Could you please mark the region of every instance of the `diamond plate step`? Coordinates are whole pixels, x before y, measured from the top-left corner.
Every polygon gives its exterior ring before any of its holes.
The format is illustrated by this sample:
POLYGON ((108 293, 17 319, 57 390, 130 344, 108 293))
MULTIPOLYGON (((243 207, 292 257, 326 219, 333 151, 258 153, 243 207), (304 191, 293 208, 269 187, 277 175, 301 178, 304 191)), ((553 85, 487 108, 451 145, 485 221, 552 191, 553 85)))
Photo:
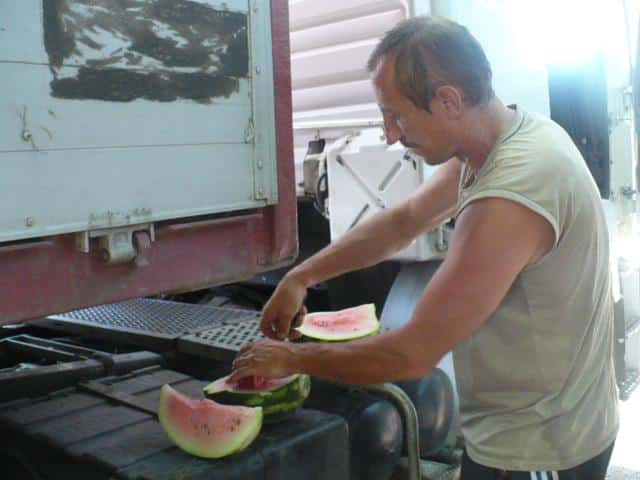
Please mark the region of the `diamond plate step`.
POLYGON ((265 338, 260 331, 259 327, 260 319, 260 312, 254 312, 253 316, 247 317, 242 321, 224 324, 189 335, 184 336, 179 339, 177 343, 178 351, 198 356, 210 358, 216 360, 231 360, 235 355, 246 343, 265 338))
POLYGON ((177 340, 182 337, 191 336, 200 332, 216 330, 231 325, 242 324, 247 321, 257 323, 261 314, 253 311, 191 304, 143 298, 89 308, 51 316, 35 324, 48 328, 113 340, 113 341, 155 349, 170 350, 175 349, 177 340))

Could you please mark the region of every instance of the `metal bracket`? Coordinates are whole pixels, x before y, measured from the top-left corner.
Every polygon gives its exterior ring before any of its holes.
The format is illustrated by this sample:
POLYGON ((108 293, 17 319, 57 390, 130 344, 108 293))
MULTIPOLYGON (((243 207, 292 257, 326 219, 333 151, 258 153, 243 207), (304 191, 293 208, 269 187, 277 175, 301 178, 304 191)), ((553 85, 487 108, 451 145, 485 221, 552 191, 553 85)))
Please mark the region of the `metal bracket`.
POLYGON ((149 257, 150 243, 155 240, 155 232, 153 224, 142 224, 111 229, 102 229, 98 230, 81 232, 76 234, 76 246, 79 251, 83 253, 90 253, 90 238, 98 238, 100 258, 105 262, 109 264, 125 263, 135 259, 135 262, 138 267, 143 267, 149 265, 149 257))
POLYGON ((362 388, 370 391, 374 391, 384 395, 396 405, 404 421, 405 429, 405 438, 408 455, 408 476, 409 480, 420 480, 420 456, 418 418, 416 410, 409 396, 399 387, 391 383, 383 383, 385 384, 367 385, 362 388))

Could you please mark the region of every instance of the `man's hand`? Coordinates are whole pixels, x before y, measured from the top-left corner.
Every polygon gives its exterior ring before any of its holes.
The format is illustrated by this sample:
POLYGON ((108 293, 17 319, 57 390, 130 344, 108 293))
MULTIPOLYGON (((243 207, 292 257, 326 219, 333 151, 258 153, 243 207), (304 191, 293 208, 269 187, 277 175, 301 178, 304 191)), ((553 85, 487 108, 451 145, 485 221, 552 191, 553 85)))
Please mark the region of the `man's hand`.
POLYGON ((272 340, 264 340, 245 345, 240 351, 233 363, 233 371, 231 375, 231 380, 233 381, 250 376, 261 376, 269 378, 280 378, 300 372, 301 367, 296 360, 296 355, 295 353, 297 345, 289 342, 276 341, 272 340))
POLYGON ((294 276, 285 276, 278 285, 275 291, 263 309, 262 318, 260 327, 264 335, 270 338, 283 340, 288 337, 294 339, 301 335, 293 329, 301 324, 303 318, 307 311, 303 303, 306 293, 306 286, 294 276))

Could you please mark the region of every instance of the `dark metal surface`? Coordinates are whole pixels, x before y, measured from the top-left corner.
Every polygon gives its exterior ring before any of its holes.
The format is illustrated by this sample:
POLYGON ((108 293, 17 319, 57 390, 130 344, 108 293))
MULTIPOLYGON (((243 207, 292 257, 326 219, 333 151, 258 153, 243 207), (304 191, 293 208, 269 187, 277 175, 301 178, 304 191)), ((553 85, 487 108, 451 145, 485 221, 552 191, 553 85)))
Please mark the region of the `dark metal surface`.
POLYGON ((398 386, 410 397, 416 409, 419 413, 419 422, 418 426, 421 433, 420 442, 420 449, 422 457, 428 457, 440 452, 452 428, 454 417, 453 407, 455 403, 453 386, 448 375, 437 367, 431 374, 419 380, 397 382, 398 386))
POLYGON ((548 68, 548 78, 550 117, 565 129, 581 153, 590 170, 603 198, 609 198, 611 186, 610 139, 609 135, 610 123, 608 112, 606 60, 601 51, 580 62, 550 64, 548 68))
POLYGON ((37 471, 42 479, 77 478, 62 475, 69 471, 93 471, 89 478, 148 479, 175 479, 192 480, 217 478, 251 480, 299 480, 348 480, 348 434, 345 422, 340 417, 312 410, 300 410, 289 419, 275 425, 264 426, 257 440, 245 452, 217 460, 208 460, 191 456, 178 449, 165 434, 155 417, 158 406, 160 387, 167 382, 190 397, 201 397, 204 383, 175 371, 156 368, 123 376, 105 378, 78 389, 70 389, 37 399, 0 404, 0 448, 10 453, 23 452, 38 469, 42 465, 55 465, 54 469, 37 471))
POLYGON ((418 418, 416 410, 409 396, 399 387, 390 383, 376 385, 370 385, 363 387, 368 390, 377 392, 382 394, 394 403, 403 417, 405 430, 405 441, 408 453, 408 480, 420 480, 420 447, 418 423, 418 418))
POLYGON ((8 371, 0 373, 0 401, 7 401, 32 395, 41 395, 53 390, 71 386, 80 381, 99 377, 105 375, 105 367, 100 361, 89 359, 51 365, 47 365, 18 371, 8 371))
POLYGON ((362 389, 356 389, 314 379, 310 396, 305 403, 305 407, 316 409, 341 416, 347 421, 350 440, 349 450, 350 456, 350 480, 389 480, 402 454, 404 431, 402 418, 393 403, 375 394, 362 389))
POLYGON ((0 351, 9 356, 19 357, 22 359, 34 358, 41 359, 45 359, 52 362, 61 361, 69 361, 86 359, 91 357, 95 354, 95 350, 85 348, 53 340, 35 337, 30 335, 17 335, 0 340, 0 351))
POLYGON ((133 409, 156 416, 157 415, 157 411, 139 402, 136 397, 127 393, 118 391, 113 388, 96 381, 77 384, 78 391, 83 391, 88 392, 120 404, 125 405, 133 409))
POLYGON ((23 397, 35 396, 75 385, 76 383, 114 374, 121 374, 153 365, 159 365, 163 363, 162 357, 155 353, 143 351, 120 354, 112 354, 63 342, 25 335, 18 335, 0 340, 0 357, 9 367, 0 370, 0 401, 7 401, 23 397), (35 363, 24 363, 29 361, 35 363))

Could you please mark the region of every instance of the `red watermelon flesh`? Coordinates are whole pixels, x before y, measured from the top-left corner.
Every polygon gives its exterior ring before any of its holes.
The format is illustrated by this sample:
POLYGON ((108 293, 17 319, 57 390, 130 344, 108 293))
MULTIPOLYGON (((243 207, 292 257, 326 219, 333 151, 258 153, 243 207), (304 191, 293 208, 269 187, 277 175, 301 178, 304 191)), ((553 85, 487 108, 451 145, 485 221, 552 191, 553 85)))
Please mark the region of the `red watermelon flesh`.
POLYGON ((222 405, 208 399, 200 400, 192 399, 178 392, 168 385, 164 385, 161 390, 158 414, 161 425, 174 443, 188 453, 205 458, 218 458, 241 451, 254 441, 262 427, 263 415, 261 407, 251 407, 222 405))
POLYGON ((311 338, 328 341, 341 341, 364 337, 376 332, 379 330, 379 324, 373 304, 367 304, 349 308, 335 312, 316 312, 305 315, 301 325, 296 329, 305 336, 311 338))
POLYGON ((253 390, 257 391, 262 390, 270 388, 269 387, 270 380, 263 376, 249 376, 240 379, 236 382, 228 381, 226 382, 228 383, 238 390, 253 390))
POLYGON ((263 392, 276 389, 291 382, 297 375, 292 375, 287 377, 277 378, 269 378, 262 376, 248 376, 232 382, 229 376, 221 378, 212 383, 208 388, 215 392, 227 390, 238 392, 263 392))

